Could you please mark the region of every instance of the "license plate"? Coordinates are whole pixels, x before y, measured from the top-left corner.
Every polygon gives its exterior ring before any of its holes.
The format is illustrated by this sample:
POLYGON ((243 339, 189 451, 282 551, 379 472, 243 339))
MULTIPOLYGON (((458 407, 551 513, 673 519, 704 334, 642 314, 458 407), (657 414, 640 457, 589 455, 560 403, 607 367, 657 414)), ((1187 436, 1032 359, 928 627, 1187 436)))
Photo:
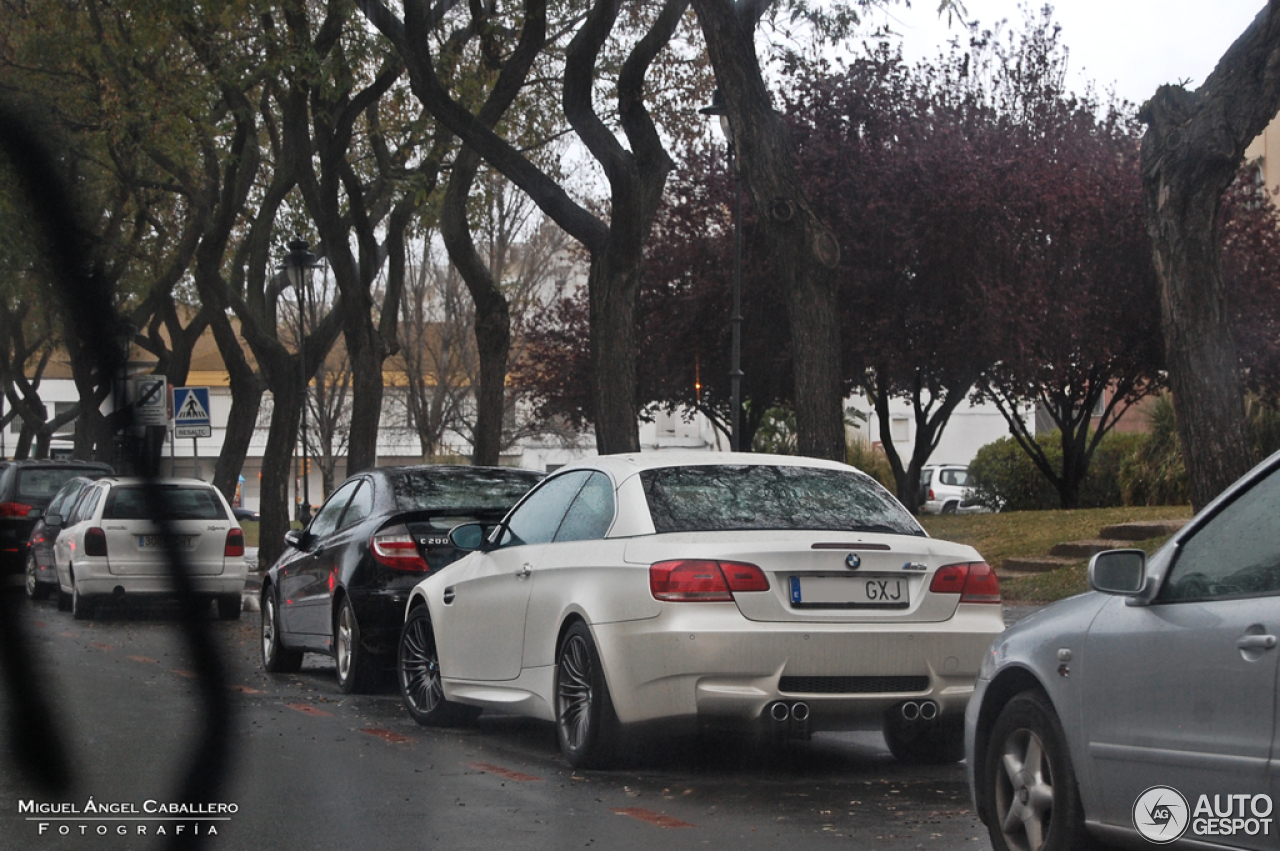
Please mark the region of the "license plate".
POLYGON ((845 576, 790 576, 790 601, 794 608, 881 608, 886 609, 905 608, 909 606, 909 579, 905 577, 845 576))
MULTIPOLYGON (((161 535, 140 535, 138 538, 138 545, 140 549, 158 548, 162 548, 166 547, 166 537, 161 535)), ((193 535, 176 535, 172 539, 176 546, 183 549, 189 549, 193 547, 197 536, 193 535)))

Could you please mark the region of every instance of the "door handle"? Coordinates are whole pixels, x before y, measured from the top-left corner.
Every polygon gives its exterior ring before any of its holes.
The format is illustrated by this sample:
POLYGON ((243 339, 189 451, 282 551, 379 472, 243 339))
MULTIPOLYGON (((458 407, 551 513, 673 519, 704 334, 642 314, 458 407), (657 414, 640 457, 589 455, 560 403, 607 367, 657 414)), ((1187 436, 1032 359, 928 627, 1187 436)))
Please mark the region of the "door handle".
POLYGON ((451 604, 455 598, 455 588, 452 586, 448 586, 443 593, 443 602, 446 604, 451 604))
POLYGON ((1249 635, 1241 637, 1237 640, 1236 645, 1240 650, 1257 649, 1263 649, 1267 650, 1274 649, 1277 644, 1277 639, 1275 635, 1267 634, 1261 635, 1249 635))
POLYGON ((515 576, 520 579, 525 579, 532 574, 532 564, 525 563, 515 574, 515 576))

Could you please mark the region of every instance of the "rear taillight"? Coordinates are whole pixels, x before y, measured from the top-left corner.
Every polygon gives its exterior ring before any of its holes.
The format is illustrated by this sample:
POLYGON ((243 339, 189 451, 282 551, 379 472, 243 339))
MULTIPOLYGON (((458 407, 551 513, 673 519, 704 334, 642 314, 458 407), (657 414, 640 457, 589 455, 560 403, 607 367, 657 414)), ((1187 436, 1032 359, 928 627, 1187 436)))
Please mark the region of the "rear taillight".
POLYGON ((107 542, 105 531, 99 527, 92 527, 85 531, 84 542, 84 553, 87 556, 104 557, 108 556, 107 547, 107 542))
POLYGON ((660 562, 650 566, 650 585, 652 594, 656 600, 675 602, 733 602, 733 593, 764 591, 769 589, 768 579, 759 567, 744 563, 689 559, 660 562))
POLYGON ((971 603, 1001 603, 998 579, 991 567, 982 562, 949 565, 939 568, 932 579, 929 591, 935 593, 961 594, 960 602, 971 603))
POLYGON ((2 502, 0 505, 0 517, 24 517, 32 510, 33 506, 17 502, 2 502))
POLYGON ((961 598, 961 602, 974 603, 1000 603, 1001 599, 998 579, 994 571, 987 563, 971 563, 969 573, 961 598))
POLYGON ((935 491, 931 487, 928 492, 928 501, 936 501, 935 491))
POLYGON ((228 531, 225 543, 224 550, 224 558, 231 557, 244 557, 244 539, 242 530, 238 528, 233 528, 228 531))
POLYGON ((370 551, 377 562, 387 567, 398 570, 421 572, 429 572, 431 568, 420 553, 412 536, 405 527, 401 526, 381 531, 370 538, 370 551))

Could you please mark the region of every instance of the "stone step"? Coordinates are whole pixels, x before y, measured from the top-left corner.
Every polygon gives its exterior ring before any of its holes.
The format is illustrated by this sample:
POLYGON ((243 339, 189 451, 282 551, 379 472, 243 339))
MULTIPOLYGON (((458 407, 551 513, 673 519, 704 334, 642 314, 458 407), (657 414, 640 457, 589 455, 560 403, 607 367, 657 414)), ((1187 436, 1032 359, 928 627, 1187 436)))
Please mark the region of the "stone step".
POLYGON ((1128 541, 1140 541, 1172 534, 1181 529, 1189 521, 1183 520, 1154 520, 1150 521, 1138 521, 1107 526, 1100 530, 1100 538, 1128 541))
POLYGON ((1132 540, 1109 539, 1090 539, 1060 543, 1051 548, 1049 555, 1079 560, 1090 559, 1094 554, 1107 550, 1129 548, 1132 544, 1132 540))
POLYGON ((1000 566, 999 573, 1021 574, 1044 573, 1069 565, 1078 563, 1081 559, 1053 556, 1026 556, 1005 559, 1000 566))

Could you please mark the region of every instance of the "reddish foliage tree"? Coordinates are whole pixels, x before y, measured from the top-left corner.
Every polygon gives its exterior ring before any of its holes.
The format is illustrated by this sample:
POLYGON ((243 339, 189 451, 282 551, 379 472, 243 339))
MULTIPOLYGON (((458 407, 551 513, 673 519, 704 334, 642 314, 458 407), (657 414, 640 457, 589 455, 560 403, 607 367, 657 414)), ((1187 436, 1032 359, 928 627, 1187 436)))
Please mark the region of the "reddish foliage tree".
POLYGON ((1222 241, 1222 267, 1226 300, 1242 374, 1248 389, 1275 405, 1280 402, 1280 298, 1280 212, 1275 205, 1275 199, 1259 184, 1256 165, 1246 164, 1240 171, 1235 182, 1223 197, 1221 233, 1222 241))
MULTIPOLYGON (((639 298, 637 379, 640 404, 701 411, 727 436, 730 404, 730 324, 732 256, 731 181, 723 151, 706 148, 689 151, 669 182, 669 191, 646 252, 643 282, 639 298)), ((770 261, 757 233, 756 219, 748 209, 744 215, 743 333, 742 352, 744 415, 741 422, 743 447, 749 447, 766 409, 790 399, 791 377, 790 349, 783 297, 774 284, 770 261)), ((529 343, 528 355, 515 370, 515 380, 534 389, 541 417, 562 416, 580 426, 591 421, 586 294, 579 293, 550 306, 521 329, 529 343)))
POLYGON ((918 502, 920 471, 939 442, 950 417, 990 361, 987 288, 993 277, 986 272, 991 248, 1012 227, 1006 201, 1010 188, 987 106, 972 101, 954 67, 908 66, 883 46, 839 75, 803 75, 793 90, 787 114, 804 173, 817 176, 811 196, 819 215, 832 226, 843 248, 841 274, 846 377, 862 385, 874 405, 883 435, 890 432, 890 398, 909 399, 916 424, 910 456, 904 459, 890 440, 883 443, 901 501, 914 508, 918 502))
POLYGON ((1090 92, 1080 97, 1065 90, 1066 56, 1047 13, 1029 22, 1028 31, 1004 44, 992 39, 986 96, 996 109, 996 131, 1004 137, 1005 161, 1017 186, 1008 196, 1018 218, 1012 240, 1000 246, 999 292, 987 296, 1001 322, 994 324, 995 359, 981 381, 982 390, 1004 413, 1014 438, 1056 488, 1063 508, 1074 508, 1095 449, 1129 406, 1162 385, 1163 356, 1156 279, 1143 219, 1137 129, 1127 104, 1101 104, 1090 92), (1046 456, 1017 408, 1032 402, 1061 432, 1062 463, 1057 469, 1046 456))

